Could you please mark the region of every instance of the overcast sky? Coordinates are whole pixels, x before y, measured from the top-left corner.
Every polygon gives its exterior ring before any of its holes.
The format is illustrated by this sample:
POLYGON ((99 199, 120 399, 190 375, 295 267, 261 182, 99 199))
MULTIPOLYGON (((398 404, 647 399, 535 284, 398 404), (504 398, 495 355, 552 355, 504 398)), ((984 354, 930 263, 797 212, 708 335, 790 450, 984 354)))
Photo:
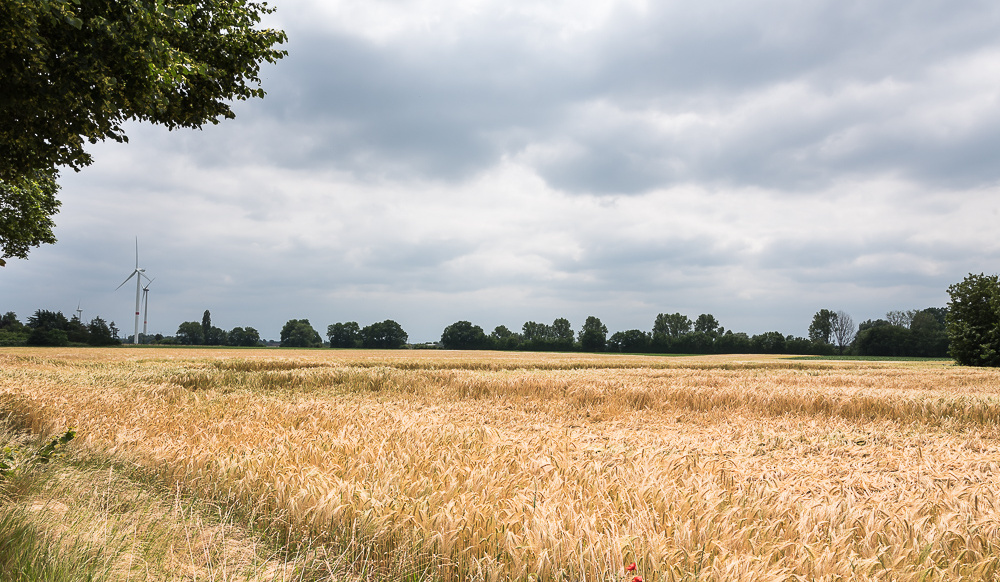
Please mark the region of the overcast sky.
POLYGON ((308 318, 322 336, 331 322, 397 320, 415 342, 438 340, 445 325, 467 319, 487 330, 567 317, 577 331, 588 314, 599 317, 611 330, 650 329, 657 313, 712 314, 729 330, 804 335, 815 311, 844 309, 859 322, 888 311, 946 305, 948 286, 971 272, 1000 272, 1000 3, 991 1, 858 0, 552 1, 488 0, 276 0, 270 24, 287 30, 289 56, 263 71, 266 99, 236 104, 237 118, 196 132, 132 124, 129 143, 93 145, 94 164, 78 174, 64 170, 55 244, 40 248, 0 270, 0 311, 15 311, 23 321, 38 308, 103 316, 131 334, 135 286, 114 289, 133 269, 136 235, 140 264, 150 276, 149 332, 172 335, 182 321, 199 321, 207 308, 218 327, 251 326, 275 340, 287 319, 308 318))

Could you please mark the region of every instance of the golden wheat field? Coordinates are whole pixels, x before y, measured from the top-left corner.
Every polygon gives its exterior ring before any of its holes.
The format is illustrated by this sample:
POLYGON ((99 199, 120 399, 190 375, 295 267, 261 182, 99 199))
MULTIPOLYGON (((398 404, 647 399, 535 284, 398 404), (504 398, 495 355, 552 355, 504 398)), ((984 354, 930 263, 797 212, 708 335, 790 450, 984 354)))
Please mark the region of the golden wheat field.
POLYGON ((368 580, 631 580, 622 567, 632 561, 645 581, 890 580, 993 580, 1000 574, 1000 371, 958 367, 946 362, 815 361, 763 356, 668 357, 425 351, 120 349, 8 349, 0 350, 0 407, 16 425, 44 435, 77 428, 71 454, 102 456, 143 469, 170 489, 212 500, 247 523, 280 531, 286 545, 349 556, 348 565, 364 562, 368 580))

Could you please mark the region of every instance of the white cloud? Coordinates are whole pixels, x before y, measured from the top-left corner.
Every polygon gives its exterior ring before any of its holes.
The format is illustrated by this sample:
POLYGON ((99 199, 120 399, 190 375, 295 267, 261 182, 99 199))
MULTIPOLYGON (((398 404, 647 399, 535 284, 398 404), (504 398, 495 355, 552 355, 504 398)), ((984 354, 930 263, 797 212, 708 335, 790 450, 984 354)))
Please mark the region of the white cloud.
POLYGON ((0 295, 23 319, 37 308, 72 310, 80 299, 88 311, 128 324, 131 298, 112 291, 132 263, 133 236, 140 235, 140 258, 156 278, 151 326, 165 334, 209 308, 219 326, 253 325, 272 338, 286 319, 308 317, 321 332, 334 321, 398 319, 414 340, 433 340, 453 320, 470 319, 486 328, 567 317, 578 327, 587 315, 599 315, 611 329, 648 328, 658 312, 714 313, 728 329, 804 334, 812 313, 821 308, 847 309, 860 321, 892 309, 944 305, 946 286, 968 273, 1000 270, 998 171, 992 154, 999 146, 1000 10, 987 2, 735 2, 427 2, 301 2, 281 5, 269 21, 288 27, 290 56, 262 72, 269 95, 263 102, 237 104, 238 119, 195 133, 134 126, 129 145, 103 144, 95 148, 95 166, 65 177, 57 246, 35 250, 29 262, 11 261, 0 280, 0 295))

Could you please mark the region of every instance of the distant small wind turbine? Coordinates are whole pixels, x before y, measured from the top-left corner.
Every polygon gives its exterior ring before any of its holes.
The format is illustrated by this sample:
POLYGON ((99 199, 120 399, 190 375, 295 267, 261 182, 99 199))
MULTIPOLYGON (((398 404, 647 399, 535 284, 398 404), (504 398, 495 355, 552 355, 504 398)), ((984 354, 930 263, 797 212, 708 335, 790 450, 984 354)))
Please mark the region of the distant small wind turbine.
POLYGON ((116 292, 119 289, 133 277, 136 277, 136 300, 135 309, 134 344, 139 344, 139 323, 140 309, 141 287, 141 279, 145 277, 148 281, 149 277, 144 274, 145 270, 139 268, 138 257, 138 245, 136 236, 136 263, 135 268, 131 274, 116 288, 116 292))
POLYGON ((82 314, 83 310, 81 308, 81 302, 78 301, 78 306, 76 310, 78 319, 82 324, 82 314))
POLYGON ((148 297, 149 285, 155 280, 155 276, 154 278, 148 280, 147 284, 142 287, 143 316, 143 336, 147 336, 148 308, 148 297))

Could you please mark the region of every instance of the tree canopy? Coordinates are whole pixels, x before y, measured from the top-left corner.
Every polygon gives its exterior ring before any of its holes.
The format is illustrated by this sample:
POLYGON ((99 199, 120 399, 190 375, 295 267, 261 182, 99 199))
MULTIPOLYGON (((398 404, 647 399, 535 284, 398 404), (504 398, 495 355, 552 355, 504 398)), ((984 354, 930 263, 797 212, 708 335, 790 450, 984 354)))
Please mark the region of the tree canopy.
POLYGON ((56 169, 62 165, 78 170, 92 162, 84 144, 107 140, 128 141, 122 125, 129 120, 146 121, 172 128, 196 128, 235 116, 229 103, 264 95, 258 72, 262 62, 275 62, 287 53, 274 47, 287 40, 284 31, 257 28, 262 16, 273 11, 267 4, 243 0, 200 0, 192 3, 173 0, 8 0, 0 3, 0 183, 3 192, 0 243, 5 257, 24 257, 29 246, 53 242, 50 217, 59 205, 54 201, 56 169), (8 207, 21 209, 15 214, 8 207))
POLYGON ((323 342, 318 332, 313 328, 308 319, 293 319, 286 322, 280 333, 281 347, 323 347, 323 342))
POLYGON ((369 325, 363 328, 360 333, 361 337, 362 347, 370 349, 398 349, 404 347, 408 339, 408 335, 403 329, 400 324, 392 320, 385 320, 385 321, 369 325))
POLYGON ((463 320, 454 323, 446 327, 442 334, 440 342, 445 349, 485 349, 489 344, 489 339, 482 328, 479 326, 463 320))
POLYGON ((1000 366, 1000 278, 996 275, 970 274, 962 282, 950 286, 948 290, 951 299, 947 316, 948 334, 950 341, 950 353, 959 364, 979 366, 1000 366))

